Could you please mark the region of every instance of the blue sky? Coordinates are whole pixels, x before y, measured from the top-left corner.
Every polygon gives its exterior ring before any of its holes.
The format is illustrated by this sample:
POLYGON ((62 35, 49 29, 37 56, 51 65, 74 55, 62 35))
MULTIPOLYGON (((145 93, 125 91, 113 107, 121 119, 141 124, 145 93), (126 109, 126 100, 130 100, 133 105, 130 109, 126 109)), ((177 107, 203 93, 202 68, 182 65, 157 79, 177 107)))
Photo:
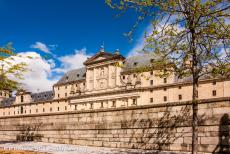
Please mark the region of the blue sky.
POLYGON ((131 43, 127 37, 122 34, 129 31, 136 20, 137 15, 134 11, 130 10, 120 17, 115 17, 119 12, 108 7, 103 0, 19 0, 0 0, 0 17, 1 21, 0 28, 0 44, 1 46, 10 41, 13 42, 16 52, 33 52, 38 56, 44 57, 45 55, 49 55, 50 59, 42 60, 50 65, 50 71, 47 72, 47 80, 56 81, 64 71, 62 70, 68 70, 79 66, 73 63, 76 61, 80 61, 84 60, 85 56, 89 56, 97 52, 103 43, 106 51, 114 51, 118 48, 125 57, 139 46, 140 46, 143 34, 149 24, 149 21, 144 21, 135 32, 131 43), (68 64, 67 60, 72 62, 68 64))

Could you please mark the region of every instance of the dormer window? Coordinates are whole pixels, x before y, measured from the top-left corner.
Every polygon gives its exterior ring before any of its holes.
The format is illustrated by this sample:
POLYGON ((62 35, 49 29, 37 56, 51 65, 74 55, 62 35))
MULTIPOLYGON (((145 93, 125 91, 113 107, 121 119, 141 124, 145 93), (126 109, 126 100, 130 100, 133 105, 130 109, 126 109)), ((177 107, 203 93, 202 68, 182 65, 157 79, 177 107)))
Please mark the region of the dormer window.
POLYGON ((134 62, 134 66, 137 66, 138 63, 136 62, 134 62))
POLYGON ((24 97, 25 96, 21 95, 21 102, 24 102, 24 97))

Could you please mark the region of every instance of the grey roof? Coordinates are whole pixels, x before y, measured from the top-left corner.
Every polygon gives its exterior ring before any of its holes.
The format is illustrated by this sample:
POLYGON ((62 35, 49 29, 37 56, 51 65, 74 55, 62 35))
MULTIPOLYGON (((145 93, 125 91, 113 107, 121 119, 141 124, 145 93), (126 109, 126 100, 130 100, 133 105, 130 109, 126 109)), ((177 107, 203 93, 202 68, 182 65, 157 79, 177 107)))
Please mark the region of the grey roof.
MULTIPOLYGON (((42 101, 48 101, 53 99, 54 95, 53 91, 45 91, 47 92, 33 93, 32 92, 31 97, 33 101, 30 103, 34 103, 42 101)), ((7 98, 3 100, 0 104, 1 107, 11 106, 15 101, 15 97, 10 97, 12 98, 7 98)))
POLYGON ((47 91, 45 92, 35 93, 31 94, 31 99, 32 97, 33 102, 45 101, 52 100, 54 96, 54 95, 53 91, 47 91))
POLYGON ((143 55, 134 56, 130 57, 125 60, 124 66, 123 70, 124 68, 124 71, 128 71, 139 67, 150 66, 151 66, 151 60, 154 59, 155 59, 152 54, 141 54, 143 55))
POLYGON ((11 106, 15 101, 15 97, 11 97, 11 98, 4 99, 0 104, 0 106, 11 106))
POLYGON ((68 72, 64 74, 64 76, 55 84, 63 84, 69 82, 80 80, 85 79, 86 68, 84 66, 83 68, 75 69, 68 72))

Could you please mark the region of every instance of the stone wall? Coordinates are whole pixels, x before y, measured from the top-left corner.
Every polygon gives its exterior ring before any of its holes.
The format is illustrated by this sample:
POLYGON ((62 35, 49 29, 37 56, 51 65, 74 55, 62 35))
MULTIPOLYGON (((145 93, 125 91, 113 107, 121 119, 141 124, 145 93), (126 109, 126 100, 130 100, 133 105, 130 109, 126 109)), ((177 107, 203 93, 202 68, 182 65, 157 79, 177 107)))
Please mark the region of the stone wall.
MULTIPOLYGON (((13 140, 20 139, 21 136, 30 134, 33 138, 33 140, 40 140, 44 142, 65 143, 82 145, 111 147, 122 148, 134 148, 149 149, 169 151, 182 151, 187 152, 191 150, 191 142, 192 136, 191 121, 192 117, 191 106, 191 102, 179 102, 177 103, 159 104, 144 106, 138 106, 126 108, 120 108, 95 111, 80 111, 64 113, 27 116, 20 116, 0 118, 0 141, 13 140)), ((198 140, 200 153, 208 153, 228 151, 229 153, 230 145, 230 140, 229 136, 230 130, 230 98, 218 98, 220 99, 202 100, 199 105, 199 135, 198 140)))

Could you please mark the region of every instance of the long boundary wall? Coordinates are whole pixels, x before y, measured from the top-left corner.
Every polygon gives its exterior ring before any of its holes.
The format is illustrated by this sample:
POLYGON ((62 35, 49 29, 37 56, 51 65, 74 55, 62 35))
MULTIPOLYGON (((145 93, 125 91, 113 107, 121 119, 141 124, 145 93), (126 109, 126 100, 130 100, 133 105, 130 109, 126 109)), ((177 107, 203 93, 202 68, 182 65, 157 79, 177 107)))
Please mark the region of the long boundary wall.
MULTIPOLYGON (((0 118, 0 141, 10 141, 26 139, 29 140, 35 140, 44 142, 63 143, 94 146, 100 146, 118 148, 132 148, 151 149, 155 150, 187 152, 191 151, 192 132, 191 123, 192 119, 191 102, 174 102, 176 103, 160 104, 156 104, 145 106, 140 106, 92 111, 73 111, 66 113, 60 113, 44 114, 9 117, 0 118)), ((201 100, 199 104, 199 129, 198 140, 200 153, 230 153, 230 97, 222 98, 205 100, 201 100)))

